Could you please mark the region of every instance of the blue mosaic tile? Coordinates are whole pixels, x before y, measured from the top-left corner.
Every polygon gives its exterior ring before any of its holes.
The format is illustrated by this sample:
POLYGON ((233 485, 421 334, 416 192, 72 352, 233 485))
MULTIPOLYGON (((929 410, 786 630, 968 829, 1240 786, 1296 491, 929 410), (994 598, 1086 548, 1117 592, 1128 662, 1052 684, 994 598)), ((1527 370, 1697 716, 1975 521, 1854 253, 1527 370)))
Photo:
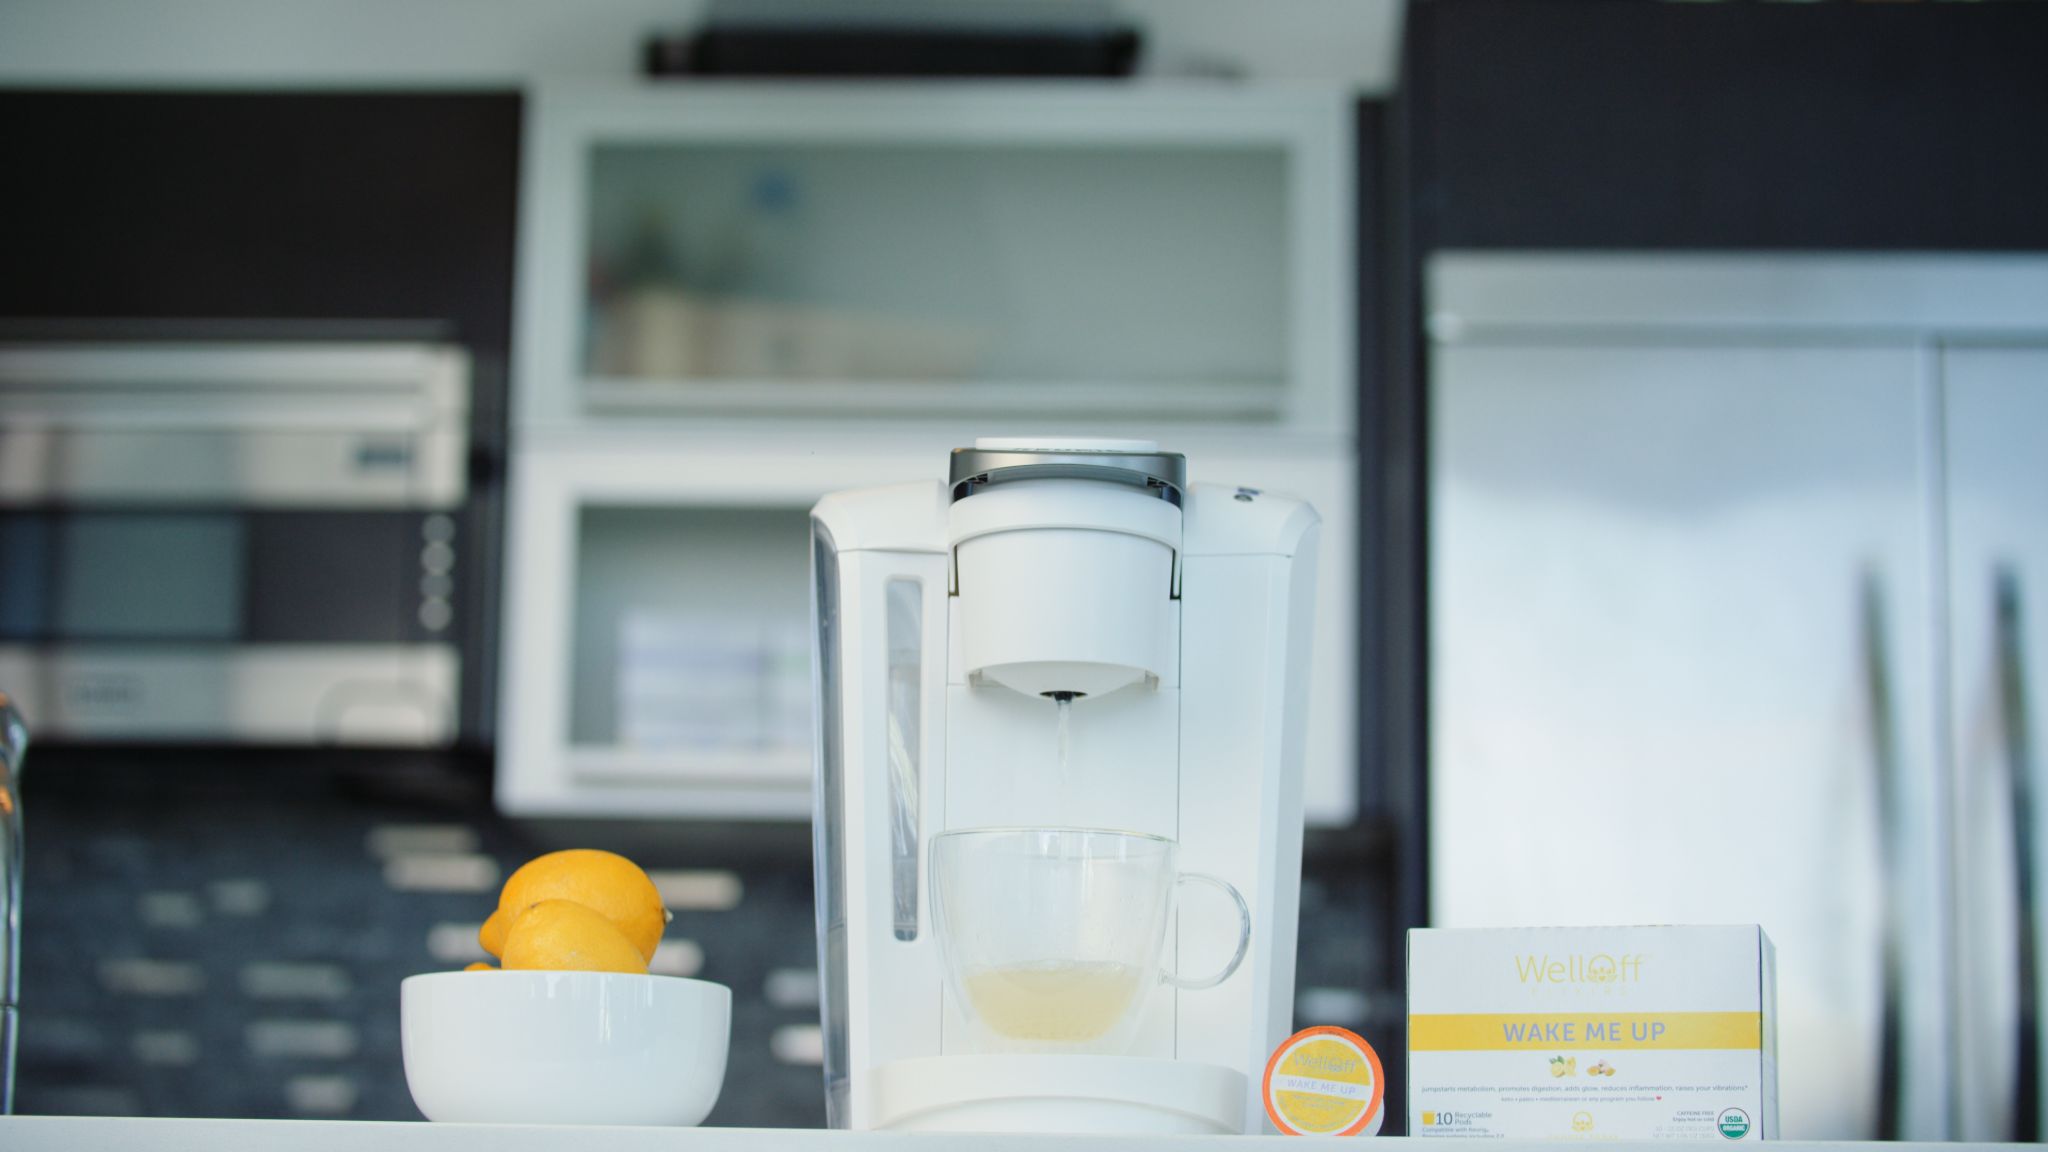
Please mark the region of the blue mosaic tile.
MULTIPOLYGON (((808 972, 816 964, 810 862, 803 829, 772 837, 695 825, 581 823, 569 830, 521 825, 498 817, 490 804, 487 766, 472 760, 374 754, 40 749, 32 756, 25 787, 26 842, 19 1107, 25 1113, 129 1113, 150 1116, 420 1118, 403 1083, 397 987, 410 974, 461 967, 428 951, 436 925, 479 923, 496 892, 393 891, 371 846, 375 829, 425 825, 496 862, 500 877, 538 853, 569 843, 615 848, 652 868, 725 868, 739 876, 745 896, 732 910, 677 910, 668 937, 693 940, 703 951, 702 977, 733 988, 732 1052, 724 1092, 708 1124, 815 1127, 824 1121, 819 1069, 776 1060, 769 1040, 779 1028, 816 1024, 816 1008, 796 996, 766 997, 770 971, 808 972), (318 966, 320 995, 252 995, 244 970, 253 964, 318 966), (264 1037, 300 1036, 302 1043, 251 1047, 252 1026, 264 1037), (303 1039, 340 1036, 352 1037, 343 1053, 303 1039), (313 1033, 276 1030, 277 1021, 315 1024, 313 1033), (728 855, 722 844, 751 842, 749 850, 728 855)), ((1387 987, 1387 917, 1380 884, 1353 866, 1312 868, 1304 893, 1299 986, 1363 990, 1387 987)), ((1358 1025, 1379 1043, 1398 995, 1365 996, 1371 1019, 1303 1021, 1358 1025)), ((1357 999, 1323 997, 1322 1005, 1355 1006, 1357 999)))

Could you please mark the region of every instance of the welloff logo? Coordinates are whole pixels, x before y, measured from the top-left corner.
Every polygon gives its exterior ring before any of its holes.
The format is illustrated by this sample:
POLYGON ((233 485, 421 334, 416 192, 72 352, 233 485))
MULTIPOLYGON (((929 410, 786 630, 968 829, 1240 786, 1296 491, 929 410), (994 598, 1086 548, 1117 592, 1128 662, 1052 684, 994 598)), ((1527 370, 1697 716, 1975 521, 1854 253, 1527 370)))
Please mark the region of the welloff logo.
POLYGON ((1523 984, 1584 984, 1607 985, 1640 982, 1647 956, 1643 954, 1623 954, 1618 957, 1603 953, 1589 955, 1577 954, 1562 957, 1527 955, 1515 956, 1514 961, 1518 978, 1523 984))

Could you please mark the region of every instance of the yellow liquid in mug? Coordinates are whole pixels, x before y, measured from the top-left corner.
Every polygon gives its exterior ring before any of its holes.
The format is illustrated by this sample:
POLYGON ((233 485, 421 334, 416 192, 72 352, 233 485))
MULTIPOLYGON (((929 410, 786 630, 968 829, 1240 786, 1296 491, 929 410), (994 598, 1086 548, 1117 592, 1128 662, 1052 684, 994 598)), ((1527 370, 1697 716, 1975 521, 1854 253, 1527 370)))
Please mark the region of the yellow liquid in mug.
POLYGON ((1140 972, 1132 966, 1111 962, 1056 962, 971 970, 963 975, 966 993, 980 1019, 995 1033, 1018 1040, 1079 1042, 1093 1040, 1114 1029, 1130 1008, 1140 989, 1140 972))

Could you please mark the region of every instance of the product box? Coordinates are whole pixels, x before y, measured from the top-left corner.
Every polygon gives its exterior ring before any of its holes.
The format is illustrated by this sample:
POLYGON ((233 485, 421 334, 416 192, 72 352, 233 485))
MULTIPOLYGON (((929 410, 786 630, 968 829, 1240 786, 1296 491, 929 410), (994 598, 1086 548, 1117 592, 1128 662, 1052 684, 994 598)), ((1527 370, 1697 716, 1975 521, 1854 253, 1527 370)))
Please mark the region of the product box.
POLYGON ((1408 1123, 1411 1136, 1728 1141, 1774 1139, 1777 1132, 1774 950, 1758 926, 1643 927, 1411 930, 1408 943, 1408 1123))

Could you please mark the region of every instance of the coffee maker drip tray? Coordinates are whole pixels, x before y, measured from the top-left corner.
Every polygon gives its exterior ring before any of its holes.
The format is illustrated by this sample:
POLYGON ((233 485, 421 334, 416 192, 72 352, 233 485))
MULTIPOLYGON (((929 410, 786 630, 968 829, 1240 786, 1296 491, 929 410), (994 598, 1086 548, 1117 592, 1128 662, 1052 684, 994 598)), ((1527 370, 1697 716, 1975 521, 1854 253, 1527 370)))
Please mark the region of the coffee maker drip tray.
POLYGON ((879 1067, 874 1081, 875 1128, 903 1131, 1010 1132, 1170 1135, 1233 1134, 1245 1132, 1247 1081, 1240 1071, 1215 1065, 1166 1059, 1091 1055, 960 1055, 899 1060, 879 1067))

